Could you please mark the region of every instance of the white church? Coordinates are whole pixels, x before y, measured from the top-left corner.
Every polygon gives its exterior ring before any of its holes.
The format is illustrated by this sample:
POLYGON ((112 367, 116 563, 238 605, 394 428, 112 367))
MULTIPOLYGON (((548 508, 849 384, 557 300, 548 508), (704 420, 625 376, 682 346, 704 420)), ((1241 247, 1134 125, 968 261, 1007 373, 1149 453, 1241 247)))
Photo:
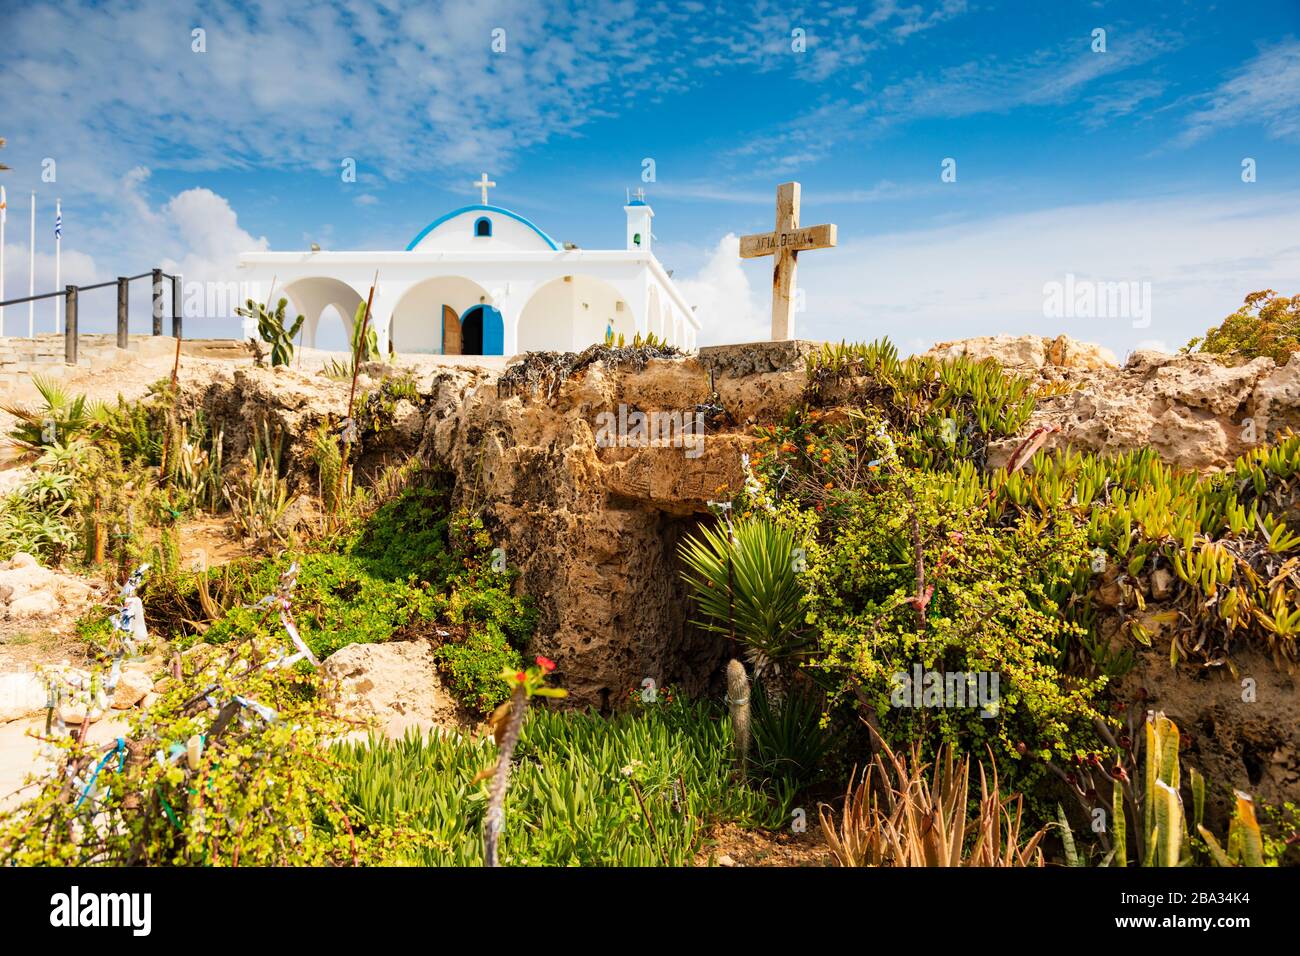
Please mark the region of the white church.
MULTIPOLYGON (((378 274, 371 314, 383 352, 391 345, 397 352, 457 355, 512 355, 534 350, 579 351, 606 338, 650 333, 685 350, 695 349, 700 321, 653 252, 652 211, 639 190, 626 204, 626 249, 590 250, 559 243, 522 214, 488 203, 487 189, 496 185, 484 175, 476 184, 483 202, 456 209, 434 220, 414 237, 404 251, 378 252, 313 251, 247 253, 240 257, 240 281, 248 287, 269 290, 268 299, 288 298, 297 313, 305 316, 301 344, 314 347, 323 317, 329 322, 335 313, 351 333, 352 319, 378 274)), ((244 338, 257 337, 255 322, 245 321, 244 338)))

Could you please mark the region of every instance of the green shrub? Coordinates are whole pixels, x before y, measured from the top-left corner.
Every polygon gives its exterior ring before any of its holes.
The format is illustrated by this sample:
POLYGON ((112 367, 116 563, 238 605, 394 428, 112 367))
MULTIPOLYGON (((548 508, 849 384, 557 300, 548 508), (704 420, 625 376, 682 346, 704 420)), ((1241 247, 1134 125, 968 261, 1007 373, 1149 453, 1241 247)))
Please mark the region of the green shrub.
MULTIPOLYGON (((407 582, 390 580, 373 573, 368 563, 354 556, 311 550, 291 559, 288 555, 259 563, 247 582, 244 601, 251 601, 275 591, 281 574, 287 569, 291 560, 299 561, 298 583, 293 595, 293 613, 302 639, 320 659, 349 644, 387 641, 405 627, 434 620, 442 603, 434 590, 407 582)), ((234 606, 207 630, 204 639, 217 644, 248 634, 271 636, 283 633, 277 617, 256 606, 234 606)))
POLYGON ((986 742, 992 745, 1000 767, 1022 767, 1034 778, 1043 774, 1038 759, 1062 759, 1097 749, 1092 721, 1101 716, 1091 702, 1104 682, 1071 676, 1058 668, 1059 646, 1082 633, 1052 596, 1054 586, 1070 580, 1087 555, 1083 527, 1065 516, 1049 529, 1025 520, 1010 529, 986 528, 978 512, 963 512, 946 501, 943 475, 919 475, 881 481, 876 493, 857 496, 845 518, 827 529, 809 552, 807 613, 820 632, 820 651, 813 667, 831 677, 834 698, 858 700, 873 713, 891 747, 921 739, 932 754, 943 740, 959 741, 964 749, 982 751, 986 742), (900 707, 898 673, 911 677, 917 664, 923 672, 998 674, 996 716, 981 717, 981 707, 900 707), (912 517, 920 530, 927 592, 917 600, 912 517))
POLYGON ((408 835, 360 830, 346 815, 336 773, 322 757, 328 739, 342 731, 342 724, 320 714, 315 676, 265 667, 277 647, 243 640, 205 659, 188 658, 185 673, 150 708, 134 712, 128 732, 107 746, 76 743, 75 735, 61 739, 55 769, 42 779, 34 796, 0 819, 0 865, 311 865, 386 862, 398 841, 409 846, 408 835))
POLYGON ((396 498, 381 505, 369 519, 351 549, 352 553, 366 560, 373 574, 390 579, 413 578, 440 586, 455 569, 448 542, 450 487, 444 482, 413 485, 396 498))
POLYGON ((1238 310, 1225 318, 1220 325, 1208 330, 1204 336, 1193 338, 1182 350, 1246 359, 1267 356, 1284 365, 1293 353, 1300 350, 1300 295, 1288 298, 1268 289, 1248 294, 1238 310))

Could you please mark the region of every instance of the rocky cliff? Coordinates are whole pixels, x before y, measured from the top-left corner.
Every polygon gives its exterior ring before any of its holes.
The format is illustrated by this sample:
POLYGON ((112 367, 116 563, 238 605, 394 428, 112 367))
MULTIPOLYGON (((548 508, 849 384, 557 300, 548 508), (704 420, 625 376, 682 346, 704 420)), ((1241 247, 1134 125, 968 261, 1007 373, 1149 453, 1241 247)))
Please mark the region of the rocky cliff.
MULTIPOLYGON (((743 481, 742 456, 753 443, 747 425, 781 418, 804 401, 804 359, 816 343, 786 342, 702 349, 698 355, 624 362, 593 361, 578 368, 550 356, 552 374, 522 377, 474 368, 416 367, 419 402, 398 401, 383 433, 368 440, 364 467, 372 469, 388 458, 417 451, 455 473, 458 501, 482 508, 487 526, 541 612, 534 650, 560 661, 573 703, 608 709, 647 677, 697 693, 707 691, 727 653, 722 641, 688 625, 688 605, 676 556, 677 543, 708 515, 708 502, 733 497, 743 481), (672 429, 623 446, 616 439, 637 412, 678 412, 685 424, 697 413, 706 421, 702 444, 672 429)), ((1105 351, 1072 340, 998 337, 937 345, 934 354, 987 356, 1038 380, 1048 393, 1023 431, 1059 424, 1051 444, 1109 453, 1150 446, 1170 463, 1207 472, 1221 467, 1250 446, 1300 422, 1300 359, 1280 368, 1267 358, 1229 367, 1202 357, 1136 352, 1122 367, 1105 351)), ((1144 652, 1123 691, 1164 709, 1206 743, 1204 762, 1230 781, 1267 799, 1295 798, 1300 776, 1296 697, 1292 678, 1247 649, 1241 660, 1271 698, 1267 707, 1243 708, 1237 684, 1223 673, 1170 671, 1167 654, 1144 652)), ((324 419, 344 416, 348 384, 288 369, 224 369, 202 377, 185 395, 227 429, 233 459, 254 423, 267 418, 290 435, 291 475, 308 491, 315 486, 305 436, 324 419)), ((989 467, 1000 467, 1021 439, 1016 437, 991 448, 989 467)), ((377 380, 392 370, 370 365, 368 375, 377 380)))

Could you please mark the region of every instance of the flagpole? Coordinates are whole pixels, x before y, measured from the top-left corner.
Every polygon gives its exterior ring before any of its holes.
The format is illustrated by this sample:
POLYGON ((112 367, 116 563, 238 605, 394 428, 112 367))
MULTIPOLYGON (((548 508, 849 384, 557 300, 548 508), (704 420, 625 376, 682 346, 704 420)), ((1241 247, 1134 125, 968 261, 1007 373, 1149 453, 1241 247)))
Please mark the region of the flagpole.
MULTIPOLYGON (((29 296, 35 296, 35 251, 36 195, 34 190, 31 194, 31 206, 29 252, 29 296)), ((34 338, 34 298, 29 303, 29 338, 34 338)))
MULTIPOLYGON (((55 275, 55 290, 60 289, 61 273, 61 199, 56 198, 56 226, 55 230, 56 250, 55 275)), ((55 334, 59 332, 61 327, 60 318, 61 306, 60 308, 61 297, 55 297, 55 334)))

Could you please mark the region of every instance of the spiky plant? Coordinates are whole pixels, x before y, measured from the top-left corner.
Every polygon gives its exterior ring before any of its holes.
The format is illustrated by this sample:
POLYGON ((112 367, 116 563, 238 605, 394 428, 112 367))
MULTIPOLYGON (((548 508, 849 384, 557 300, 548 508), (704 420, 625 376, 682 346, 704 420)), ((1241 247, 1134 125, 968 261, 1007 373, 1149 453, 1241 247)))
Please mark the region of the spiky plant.
POLYGON ((41 398, 41 404, 35 407, 0 402, 0 409, 17 419, 9 434, 12 444, 30 456, 59 443, 66 444, 89 428, 95 417, 95 408, 84 395, 73 395, 54 379, 34 373, 31 379, 41 398))
POLYGON ((1021 845, 1023 801, 1021 795, 1005 796, 1000 792, 995 764, 991 784, 981 762, 979 811, 973 819, 969 817, 968 798, 970 759, 966 754, 958 760, 950 742, 941 748, 932 768, 923 762, 917 745, 905 756, 897 755, 880 739, 878 752, 857 785, 851 777, 839 820, 827 805, 820 806, 821 823, 836 863, 841 866, 1010 867, 1043 866, 1040 844, 1048 828, 1040 829, 1021 845))
POLYGON ((760 516, 713 528, 703 527, 697 536, 684 538, 678 551, 687 569, 682 574, 702 614, 695 623, 709 631, 730 636, 743 643, 757 680, 773 665, 795 658, 805 651, 809 642, 800 605, 804 592, 796 571, 796 534, 760 516))

